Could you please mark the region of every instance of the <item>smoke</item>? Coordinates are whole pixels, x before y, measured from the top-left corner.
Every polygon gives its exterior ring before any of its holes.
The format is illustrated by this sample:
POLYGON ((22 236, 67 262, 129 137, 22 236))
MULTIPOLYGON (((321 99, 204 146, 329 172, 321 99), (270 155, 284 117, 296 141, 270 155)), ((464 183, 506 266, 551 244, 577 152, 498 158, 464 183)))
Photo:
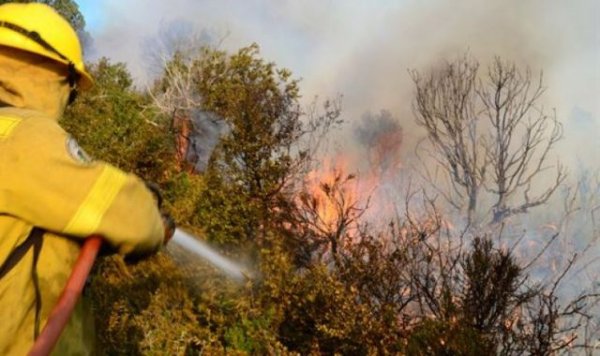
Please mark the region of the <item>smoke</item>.
POLYGON ((194 164, 195 170, 202 173, 206 170, 211 154, 218 142, 219 138, 228 133, 229 128, 225 122, 213 113, 202 111, 193 111, 192 116, 193 130, 190 136, 190 147, 186 159, 194 164))
MULTIPOLYGON (((94 14, 83 13, 86 17, 101 16, 106 20, 87 22, 103 24, 89 30, 94 39, 95 57, 104 56, 127 63, 138 84, 144 85, 152 79, 152 72, 148 70, 152 57, 148 44, 164 35, 164 28, 180 22, 187 32, 209 33, 212 40, 222 38, 221 48, 233 51, 254 42, 260 44, 264 58, 292 70, 302 81, 303 96, 308 103, 316 95, 330 97, 339 93, 344 94, 342 117, 351 122, 359 121, 365 112, 387 110, 398 119, 404 130, 404 147, 411 147, 423 134, 414 124, 411 108, 413 85, 407 73, 408 69, 426 70, 443 59, 453 58, 467 51, 481 61, 483 69, 496 54, 536 71, 543 71, 548 90, 544 98, 546 109, 556 108, 557 116, 565 126, 565 139, 561 147, 562 159, 570 161, 571 166, 596 164, 589 157, 600 149, 597 138, 600 133, 600 103, 597 99, 600 88, 600 2, 593 0, 569 2, 554 0, 509 0, 405 1, 314 0, 300 1, 234 0, 174 0, 167 2, 159 0, 105 0, 94 14)), ((350 141, 352 135, 349 131, 343 141, 350 141)))
POLYGON ((191 22, 184 20, 175 20, 167 23, 160 23, 156 36, 147 37, 142 44, 142 54, 146 71, 145 72, 146 77, 151 78, 158 76, 164 73, 164 66, 172 57, 176 52, 187 58, 191 58, 200 49, 204 46, 214 45, 217 41, 217 35, 205 29, 199 29, 191 22))
POLYGON ((361 121, 354 130, 354 135, 358 143, 362 145, 364 151, 367 156, 367 160, 371 169, 375 169, 381 176, 389 170, 398 170, 400 167, 400 154, 403 148, 402 146, 403 131, 397 119, 393 117, 389 111, 383 110, 378 114, 373 114, 368 112, 364 114, 361 121))

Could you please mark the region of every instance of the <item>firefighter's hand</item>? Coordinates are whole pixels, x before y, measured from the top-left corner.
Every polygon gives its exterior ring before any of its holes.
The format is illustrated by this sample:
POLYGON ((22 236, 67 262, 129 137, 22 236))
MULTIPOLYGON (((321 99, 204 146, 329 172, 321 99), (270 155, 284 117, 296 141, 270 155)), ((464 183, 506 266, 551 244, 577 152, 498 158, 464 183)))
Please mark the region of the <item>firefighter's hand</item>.
POLYGON ((164 235, 163 244, 158 246, 152 251, 147 251, 143 253, 138 253, 126 255, 124 259, 127 264, 136 264, 145 259, 155 254, 164 246, 170 241, 175 231, 176 227, 174 219, 167 213, 161 210, 161 215, 163 223, 164 229, 164 235))
POLYGON ((161 212, 163 223, 165 230, 164 240, 163 244, 166 245, 171 239, 172 238, 176 228, 175 220, 171 217, 171 215, 165 212, 161 212))

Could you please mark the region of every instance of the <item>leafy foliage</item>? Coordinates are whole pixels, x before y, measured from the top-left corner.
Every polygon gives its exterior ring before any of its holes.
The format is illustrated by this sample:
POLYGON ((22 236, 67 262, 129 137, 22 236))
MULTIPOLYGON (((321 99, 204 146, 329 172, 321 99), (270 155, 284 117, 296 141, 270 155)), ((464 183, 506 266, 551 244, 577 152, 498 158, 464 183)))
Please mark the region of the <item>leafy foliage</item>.
POLYGON ((230 133, 221 139, 210 161, 206 174, 207 189, 200 201, 201 220, 210 239, 225 243, 244 243, 264 239, 265 233, 260 227, 272 223, 279 201, 287 199, 285 190, 297 158, 292 155, 292 146, 302 134, 301 113, 298 102, 299 97, 297 81, 291 80, 289 71, 276 69, 274 64, 265 62, 258 57, 258 46, 250 46, 229 57, 224 52, 213 52, 202 57, 193 64, 204 74, 198 88, 203 100, 203 108, 221 117, 230 129, 230 133), (233 225, 223 225, 222 221, 230 221, 233 225))
POLYGON ((152 121, 153 113, 145 110, 149 100, 132 88, 132 80, 123 63, 111 64, 108 59, 104 58, 89 66, 89 70, 95 79, 95 85, 90 91, 82 93, 81 97, 70 107, 61 123, 65 129, 77 138, 82 146, 89 150, 95 158, 108 161, 127 171, 131 171, 153 180, 164 180, 172 169, 171 165, 172 147, 170 147, 168 132, 159 124, 152 121))
MULTIPOLYGON (((390 222, 386 228, 372 229, 360 220, 367 205, 349 198, 346 187, 357 177, 336 172, 333 181, 317 184, 317 191, 301 184, 313 154, 299 144, 304 139, 310 140, 320 122, 329 129, 340 113, 330 106, 312 125, 299 104, 299 82, 291 78, 291 73, 263 60, 255 44, 232 54, 208 48, 188 60, 177 62, 192 75, 191 96, 202 99, 188 110, 203 110, 225 123, 230 130, 220 138, 204 174, 180 169, 171 118, 156 108, 156 91, 149 95, 137 91, 125 66, 103 59, 89 66, 97 85, 69 110, 62 123, 91 154, 159 183, 172 213, 180 225, 217 245, 222 253, 233 258, 245 258, 258 269, 245 285, 236 285, 174 245, 146 260, 133 264, 115 256, 105 257, 97 267, 89 291, 95 310, 99 354, 164 354, 183 355, 206 354, 412 354, 416 355, 547 354, 569 347, 572 334, 560 324, 583 310, 586 298, 562 307, 555 296, 556 285, 530 284, 525 262, 515 256, 512 250, 500 248, 489 234, 467 236, 448 228, 434 204, 418 218, 409 213, 390 222), (326 223, 320 211, 323 205, 332 207, 333 215, 326 223)), ((158 89, 166 92, 171 82, 159 80, 158 89)))

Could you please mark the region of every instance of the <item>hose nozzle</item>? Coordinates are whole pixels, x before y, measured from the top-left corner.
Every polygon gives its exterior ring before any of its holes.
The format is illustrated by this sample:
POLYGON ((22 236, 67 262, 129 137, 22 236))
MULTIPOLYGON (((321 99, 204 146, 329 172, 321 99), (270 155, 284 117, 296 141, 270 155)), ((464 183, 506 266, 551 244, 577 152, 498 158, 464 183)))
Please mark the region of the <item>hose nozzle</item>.
POLYGON ((176 224, 174 219, 168 213, 162 212, 161 213, 165 230, 164 241, 164 243, 162 244, 166 245, 172 238, 175 232, 176 228, 176 224))

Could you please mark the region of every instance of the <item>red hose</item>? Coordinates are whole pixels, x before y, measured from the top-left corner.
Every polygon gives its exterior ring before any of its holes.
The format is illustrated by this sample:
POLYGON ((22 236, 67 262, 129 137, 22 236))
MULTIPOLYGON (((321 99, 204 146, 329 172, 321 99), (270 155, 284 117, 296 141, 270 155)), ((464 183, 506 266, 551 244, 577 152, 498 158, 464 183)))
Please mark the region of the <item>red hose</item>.
POLYGON ((87 277, 94 263, 95 259, 102 244, 102 238, 99 236, 91 236, 85 240, 72 272, 58 301, 51 313, 45 326, 35 342, 29 353, 30 356, 34 356, 49 355, 65 327, 83 290, 87 277))

